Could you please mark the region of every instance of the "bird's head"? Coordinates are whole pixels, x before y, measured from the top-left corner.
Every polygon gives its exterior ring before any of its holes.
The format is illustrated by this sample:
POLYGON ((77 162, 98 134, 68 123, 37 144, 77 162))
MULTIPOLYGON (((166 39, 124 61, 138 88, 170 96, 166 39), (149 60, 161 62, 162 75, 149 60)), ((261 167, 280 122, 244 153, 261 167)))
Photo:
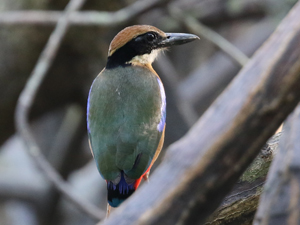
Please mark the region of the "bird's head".
POLYGON ((108 61, 106 67, 107 69, 112 68, 118 66, 124 66, 133 64, 144 65, 151 65, 157 56, 159 51, 170 46, 183 44, 200 38, 197 36, 192 34, 176 33, 165 33, 157 28, 152 26, 146 25, 136 25, 125 28, 121 31, 115 36, 110 45, 108 55, 108 61))

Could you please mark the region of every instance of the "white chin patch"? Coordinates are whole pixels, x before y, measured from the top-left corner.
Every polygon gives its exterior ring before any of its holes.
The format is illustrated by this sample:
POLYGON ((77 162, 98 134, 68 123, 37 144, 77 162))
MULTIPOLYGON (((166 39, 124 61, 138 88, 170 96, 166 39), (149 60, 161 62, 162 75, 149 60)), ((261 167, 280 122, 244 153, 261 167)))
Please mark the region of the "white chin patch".
POLYGON ((155 59, 158 55, 158 53, 161 51, 157 49, 158 50, 152 50, 150 54, 147 54, 136 56, 130 61, 129 62, 129 63, 148 64, 152 64, 155 59))

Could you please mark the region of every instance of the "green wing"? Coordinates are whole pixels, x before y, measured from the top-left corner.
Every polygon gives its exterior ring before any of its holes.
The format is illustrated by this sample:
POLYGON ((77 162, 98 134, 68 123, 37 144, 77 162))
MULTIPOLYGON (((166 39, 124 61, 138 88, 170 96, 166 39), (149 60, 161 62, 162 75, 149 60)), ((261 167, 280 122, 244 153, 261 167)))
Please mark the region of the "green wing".
POLYGON ((161 121, 162 113, 161 114, 162 101, 160 87, 156 75, 143 67, 133 66, 128 67, 119 67, 108 70, 103 70, 94 81, 91 88, 88 101, 88 113, 87 118, 89 134, 92 149, 97 166, 100 173, 106 180, 114 180, 119 178, 122 169, 128 177, 135 179, 139 178, 148 168, 153 158, 159 143, 162 133, 157 127, 161 121))

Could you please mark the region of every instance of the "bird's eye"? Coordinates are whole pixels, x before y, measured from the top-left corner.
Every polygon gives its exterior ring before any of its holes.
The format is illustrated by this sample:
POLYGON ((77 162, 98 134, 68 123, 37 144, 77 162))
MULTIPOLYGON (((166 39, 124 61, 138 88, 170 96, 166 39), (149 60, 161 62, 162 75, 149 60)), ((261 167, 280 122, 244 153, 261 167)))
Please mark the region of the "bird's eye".
POLYGON ((147 41, 151 42, 155 39, 155 35, 152 33, 148 33, 146 37, 147 39, 147 41))

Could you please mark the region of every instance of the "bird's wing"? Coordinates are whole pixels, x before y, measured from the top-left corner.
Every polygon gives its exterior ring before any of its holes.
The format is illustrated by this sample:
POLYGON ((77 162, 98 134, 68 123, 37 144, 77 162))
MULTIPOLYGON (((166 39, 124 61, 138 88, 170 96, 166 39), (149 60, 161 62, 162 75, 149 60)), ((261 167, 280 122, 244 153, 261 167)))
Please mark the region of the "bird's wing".
POLYGON ((107 180, 116 180, 117 183, 122 169, 128 177, 135 179, 139 178, 147 169, 150 165, 154 157, 160 141, 165 125, 165 115, 166 111, 165 96, 162 84, 159 78, 153 73, 145 68, 135 67, 121 67, 113 70, 104 70, 95 80, 91 88, 88 101, 88 126, 89 136, 93 153, 100 173, 107 180))

